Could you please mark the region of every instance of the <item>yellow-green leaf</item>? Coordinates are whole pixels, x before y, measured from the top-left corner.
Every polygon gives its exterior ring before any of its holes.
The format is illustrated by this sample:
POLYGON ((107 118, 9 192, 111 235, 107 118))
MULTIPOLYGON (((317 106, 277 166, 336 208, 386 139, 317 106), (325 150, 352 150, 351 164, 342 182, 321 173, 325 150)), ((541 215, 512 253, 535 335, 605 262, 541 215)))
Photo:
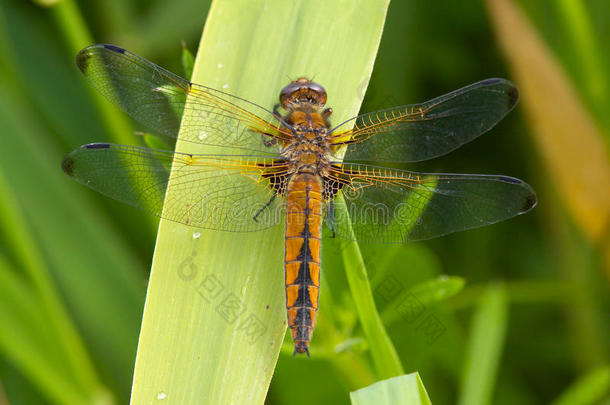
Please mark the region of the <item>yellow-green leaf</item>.
MULTIPOLYGON (((285 332, 284 272, 283 265, 284 241, 282 224, 262 232, 250 233, 227 233, 190 228, 162 220, 157 241, 138 351, 132 394, 132 404, 149 404, 160 399, 170 403, 263 403, 285 332)), ((279 91, 289 79, 302 76, 313 77, 327 89, 335 123, 357 114, 368 82, 382 31, 388 0, 378 0, 360 4, 346 0, 334 2, 314 1, 297 3, 278 1, 217 0, 212 5, 194 66, 193 81, 229 92, 269 108, 276 102, 279 91)), ((206 148, 178 142, 177 149, 202 154, 206 148)), ((310 353, 316 357, 315 334, 310 353)))
POLYGON ((422 381, 418 373, 411 373, 413 374, 404 375, 387 379, 350 393, 351 403, 354 405, 432 405, 422 381))

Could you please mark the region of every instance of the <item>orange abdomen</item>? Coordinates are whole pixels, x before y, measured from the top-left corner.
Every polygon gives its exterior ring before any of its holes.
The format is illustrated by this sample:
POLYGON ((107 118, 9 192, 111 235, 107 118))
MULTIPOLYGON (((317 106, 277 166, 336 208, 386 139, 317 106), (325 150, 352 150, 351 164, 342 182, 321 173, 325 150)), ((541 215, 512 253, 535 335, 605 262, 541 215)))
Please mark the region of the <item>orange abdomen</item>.
POLYGON ((295 174, 290 180, 287 187, 285 268, 286 304, 288 315, 288 321, 295 347, 295 352, 309 354, 308 348, 315 323, 315 319, 318 306, 320 263, 320 246, 322 215, 322 200, 321 181, 320 177, 312 174, 295 174))

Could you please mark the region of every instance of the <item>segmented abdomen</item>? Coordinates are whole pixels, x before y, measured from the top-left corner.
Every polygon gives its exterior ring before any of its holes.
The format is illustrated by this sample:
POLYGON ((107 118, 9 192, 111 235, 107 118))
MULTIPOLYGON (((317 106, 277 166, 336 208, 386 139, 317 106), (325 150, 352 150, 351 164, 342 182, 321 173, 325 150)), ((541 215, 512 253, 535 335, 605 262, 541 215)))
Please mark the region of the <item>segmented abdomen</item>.
POLYGON ((318 306, 320 263, 320 246, 322 214, 322 204, 321 181, 320 177, 310 174, 295 174, 290 180, 287 187, 285 269, 286 283, 286 303, 288 315, 288 321, 295 347, 295 352, 309 354, 308 348, 315 323, 315 318, 318 306))

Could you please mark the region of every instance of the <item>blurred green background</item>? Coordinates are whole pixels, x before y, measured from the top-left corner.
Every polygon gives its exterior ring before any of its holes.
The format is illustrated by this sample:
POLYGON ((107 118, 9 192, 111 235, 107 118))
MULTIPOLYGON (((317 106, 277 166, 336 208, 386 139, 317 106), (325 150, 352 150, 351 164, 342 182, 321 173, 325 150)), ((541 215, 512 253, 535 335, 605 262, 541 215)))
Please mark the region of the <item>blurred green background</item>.
MULTIPOLYGON (((405 246, 361 246, 379 310, 406 372, 418 371, 434 404, 598 404, 610 404, 610 299, 610 174, 608 154, 610 141, 610 3, 604 0, 573 2, 568 0, 435 2, 412 0, 391 2, 378 56, 362 110, 366 111, 426 100, 487 77, 507 77, 520 86, 522 101, 494 130, 450 155, 411 168, 429 171, 505 174, 527 180, 538 193, 539 205, 532 213, 495 225, 405 246)), ((79 398, 94 396, 99 403, 127 403, 156 229, 155 219, 78 185, 60 171, 61 157, 80 144, 97 141, 143 144, 123 114, 96 95, 73 64, 77 50, 94 42, 116 43, 183 76, 181 40, 195 52, 209 6, 207 1, 181 0, 170 2, 147 0, 42 1, 2 0, 0 7, 0 267, 0 404, 79 403, 79 398)), ((371 370, 354 368, 350 358, 367 356, 337 251, 342 246, 335 239, 324 246, 326 276, 322 310, 314 344, 341 343, 336 358, 292 359, 290 350, 282 351, 269 391, 268 404, 350 403, 348 393, 369 383, 371 370)))

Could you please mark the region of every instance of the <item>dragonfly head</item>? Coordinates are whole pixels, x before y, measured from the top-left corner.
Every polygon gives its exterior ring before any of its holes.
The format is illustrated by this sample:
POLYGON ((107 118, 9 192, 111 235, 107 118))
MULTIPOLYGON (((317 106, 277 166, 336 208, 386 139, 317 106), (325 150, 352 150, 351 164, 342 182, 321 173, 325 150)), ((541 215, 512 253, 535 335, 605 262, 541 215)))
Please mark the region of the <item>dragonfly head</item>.
POLYGON ((327 99, 327 94, 324 88, 320 85, 306 78, 302 77, 293 81, 282 89, 280 96, 280 104, 285 109, 291 109, 300 106, 308 105, 315 108, 320 108, 324 106, 327 99))

